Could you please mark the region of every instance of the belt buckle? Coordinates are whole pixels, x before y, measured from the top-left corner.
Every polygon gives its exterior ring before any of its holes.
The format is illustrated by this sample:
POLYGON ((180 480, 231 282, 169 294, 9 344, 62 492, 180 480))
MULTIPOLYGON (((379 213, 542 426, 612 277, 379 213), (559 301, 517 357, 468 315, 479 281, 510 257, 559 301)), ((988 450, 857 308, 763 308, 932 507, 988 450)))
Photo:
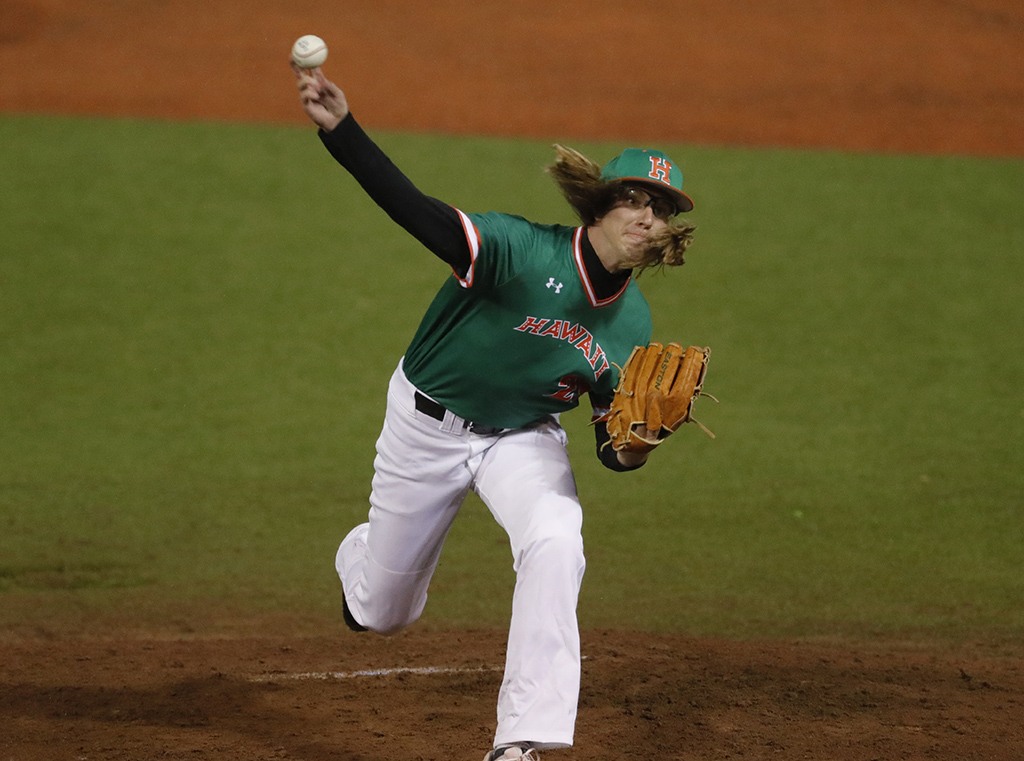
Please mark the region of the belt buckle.
POLYGON ((486 436, 496 435, 504 431, 506 429, 495 427, 482 425, 467 421, 466 425, 467 425, 469 431, 477 435, 486 436))

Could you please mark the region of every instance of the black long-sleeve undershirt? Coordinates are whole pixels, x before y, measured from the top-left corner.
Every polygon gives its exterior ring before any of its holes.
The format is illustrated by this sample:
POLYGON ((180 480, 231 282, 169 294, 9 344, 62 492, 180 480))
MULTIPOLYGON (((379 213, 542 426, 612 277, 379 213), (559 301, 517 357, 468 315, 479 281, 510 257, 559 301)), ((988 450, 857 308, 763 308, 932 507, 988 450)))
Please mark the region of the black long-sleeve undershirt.
POLYGON ((455 209, 449 205, 420 191, 391 161, 369 136, 362 129, 350 113, 332 132, 319 131, 320 138, 331 154, 353 177, 382 210, 438 257, 447 263, 460 275, 465 275, 470 265, 470 252, 462 225, 455 209))
MULTIPOLYGON (((463 227, 455 209, 446 203, 423 193, 398 169, 361 127, 350 113, 331 133, 320 130, 320 138, 333 157, 347 170, 374 201, 397 223, 461 275, 465 275, 470 263, 470 252, 463 227)), ((581 241, 584 265, 597 297, 602 299, 614 296, 630 276, 629 270, 613 273, 604 268, 587 235, 583 235, 581 241)))

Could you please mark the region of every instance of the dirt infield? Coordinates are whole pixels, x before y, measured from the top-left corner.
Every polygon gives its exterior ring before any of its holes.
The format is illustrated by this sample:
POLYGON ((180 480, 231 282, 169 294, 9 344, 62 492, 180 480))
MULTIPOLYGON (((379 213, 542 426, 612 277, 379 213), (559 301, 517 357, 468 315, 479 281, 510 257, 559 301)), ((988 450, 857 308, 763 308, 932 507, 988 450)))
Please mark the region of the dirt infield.
MULTIPOLYGON (((521 1, 512 6, 491 2, 307 2, 171 0, 5 0, 0 9, 0 111, 302 123, 285 57, 294 37, 315 31, 333 45, 328 69, 346 88, 363 122, 374 127, 567 139, 600 138, 785 146, 822 146, 867 151, 1024 156, 1024 12, 1018 0, 803 2, 664 2, 657 16, 643 3, 521 1)), ((0 635, 0 759, 280 759, 365 761, 479 759, 491 738, 504 641, 504 630, 447 633, 416 629, 389 639, 338 631, 294 638, 279 624, 247 639, 140 630, 128 619, 96 637, 0 635)), ((621 632, 585 632, 583 690, 576 747, 545 759, 1020 759, 1024 745, 1024 678, 1021 645, 974 644, 773 642, 735 643, 621 632)))
POLYGON ((0 110, 204 119, 216 118, 301 123, 292 83, 282 68, 293 39, 310 31, 324 37, 332 48, 326 71, 343 84, 363 124, 374 127, 553 138, 610 138, 791 146, 826 146, 869 151, 1024 155, 1024 11, 1016 0, 862 0, 858 2, 711 0, 625 6, 611 0, 551 0, 393 2, 308 0, 297 5, 280 0, 148 0, 3 0, 0 17, 0 110))
MULTIPOLYGON (((494 698, 501 676, 502 632, 408 633, 391 639, 355 634, 294 639, 279 634, 250 639, 111 638, 100 640, 25 641, 0 645, 4 665, 0 714, 0 759, 219 759, 331 761, 478 760, 492 737, 494 698)), ((1024 678, 1019 657, 987 646, 955 650, 907 645, 744 644, 588 631, 584 637, 584 672, 576 748, 545 754, 545 758, 606 760, 827 759, 1019 759, 1024 742, 1024 678)))

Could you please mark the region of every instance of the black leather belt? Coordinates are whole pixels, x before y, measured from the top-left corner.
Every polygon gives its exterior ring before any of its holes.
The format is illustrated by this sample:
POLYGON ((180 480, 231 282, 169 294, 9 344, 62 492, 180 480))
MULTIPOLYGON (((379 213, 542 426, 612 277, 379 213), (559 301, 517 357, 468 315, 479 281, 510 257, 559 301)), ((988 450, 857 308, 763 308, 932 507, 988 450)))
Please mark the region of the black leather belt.
MULTIPOLYGON (((414 395, 415 406, 416 410, 438 421, 443 421, 448 410, 441 404, 416 391, 414 395)), ((510 429, 483 425, 463 420, 463 427, 478 435, 488 436, 502 433, 510 429)))

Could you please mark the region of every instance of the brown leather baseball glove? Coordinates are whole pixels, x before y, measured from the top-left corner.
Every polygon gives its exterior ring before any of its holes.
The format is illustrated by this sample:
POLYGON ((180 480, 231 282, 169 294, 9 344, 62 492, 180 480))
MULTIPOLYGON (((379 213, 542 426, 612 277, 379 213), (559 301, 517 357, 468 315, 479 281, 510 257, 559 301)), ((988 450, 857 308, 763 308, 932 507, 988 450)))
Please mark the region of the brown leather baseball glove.
POLYGON ((694 422, 713 439, 715 435, 692 417, 693 406, 700 395, 710 355, 709 347, 689 346, 685 351, 679 343, 661 344, 653 341, 646 347, 636 346, 620 373, 620 378, 609 412, 603 419, 606 423, 611 445, 617 452, 648 453, 686 422, 694 422))

